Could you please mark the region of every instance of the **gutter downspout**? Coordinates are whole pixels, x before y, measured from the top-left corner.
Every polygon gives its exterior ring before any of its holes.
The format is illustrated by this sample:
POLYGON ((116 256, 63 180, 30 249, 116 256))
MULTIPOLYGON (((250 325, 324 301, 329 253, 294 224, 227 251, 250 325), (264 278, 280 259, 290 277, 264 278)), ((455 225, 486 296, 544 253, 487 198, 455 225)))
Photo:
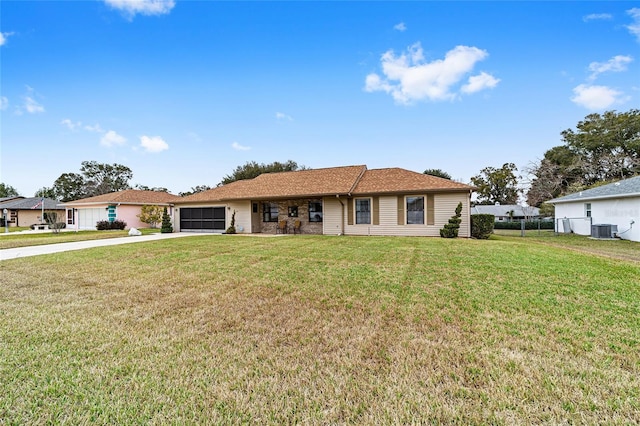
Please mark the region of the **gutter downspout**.
POLYGON ((344 219, 345 213, 344 215, 345 210, 345 206, 341 199, 340 198, 339 194, 336 194, 336 198, 337 198, 341 205, 341 230, 339 235, 344 235, 344 219))

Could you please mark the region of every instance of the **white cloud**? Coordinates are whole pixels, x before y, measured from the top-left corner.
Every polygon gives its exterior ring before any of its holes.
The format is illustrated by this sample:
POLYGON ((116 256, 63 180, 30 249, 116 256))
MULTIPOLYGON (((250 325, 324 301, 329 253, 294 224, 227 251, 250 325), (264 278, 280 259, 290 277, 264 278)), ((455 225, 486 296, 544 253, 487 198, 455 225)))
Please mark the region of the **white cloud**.
POLYGON ((105 132, 97 122, 95 125, 86 125, 83 127, 86 131, 98 133, 103 133, 105 132))
POLYGON ((277 112, 276 115, 276 119, 281 120, 293 121, 293 118, 289 115, 285 114, 281 112, 277 112))
POLYGON ((627 14, 635 21, 631 24, 626 26, 630 33, 636 37, 639 43, 640 41, 640 8, 633 8, 629 10, 628 9, 627 14))
POLYGON ((82 126, 82 123, 80 122, 73 122, 72 120, 68 119, 63 119, 60 124, 65 125, 69 130, 74 131, 82 126))
MULTIPOLYGON (((391 94, 395 101, 404 104, 409 104, 414 101, 425 100, 438 101, 455 99, 457 95, 455 86, 461 82, 465 75, 471 72, 477 62, 485 59, 489 53, 476 47, 458 46, 446 53, 445 58, 429 62, 425 61, 423 50, 419 42, 408 48, 403 54, 397 57, 391 49, 381 56, 382 71, 384 78, 374 73, 367 75, 365 82, 365 88, 367 92, 381 91, 391 94)), ((495 86, 500 81, 489 74, 483 73, 475 78, 470 79, 463 92, 467 93, 495 86)))
POLYGON ((45 110, 43 106, 38 102, 36 100, 29 96, 25 96, 24 109, 29 113, 33 114, 45 112, 45 110))
POLYGON ((160 137, 156 136, 154 137, 144 136, 140 136, 140 145, 145 151, 153 153, 157 153, 169 149, 169 145, 160 137))
POLYGON ((472 76, 468 79, 468 83, 461 88, 461 92, 469 94, 481 91, 482 90, 495 88, 500 81, 500 80, 482 71, 479 75, 472 76))
POLYGON ((600 74, 607 72, 621 72, 627 70, 627 65, 633 61, 633 58, 630 56, 626 56, 618 55, 605 62, 600 63, 598 62, 593 62, 589 65, 589 69, 592 73, 589 78, 592 80, 596 78, 600 74))
POLYGON ((395 30, 402 32, 406 31, 407 28, 404 22, 397 23, 394 27, 395 30))
POLYGON ((3 110, 1 111, 7 110, 9 105, 9 101, 7 97, 2 96, 1 98, 0 96, 0 110, 3 110))
POLYGON ((100 139, 100 144, 107 147, 120 146, 126 144, 126 138, 118 134, 114 130, 110 130, 100 139))
POLYGON ((597 20, 609 20, 613 19, 613 15, 606 13, 598 13, 600 14, 593 13, 595 14, 590 14, 583 17, 583 21, 586 22, 597 20))
POLYGON ((574 103, 590 110, 603 110, 608 108, 617 103, 620 103, 626 100, 622 92, 620 92, 605 86, 601 86, 581 84, 573 89, 575 96, 571 98, 574 103))
POLYGON ((133 18, 136 14, 149 15, 157 15, 168 14, 175 5, 175 0, 105 0, 106 4, 113 8, 121 11, 130 18, 133 18))
POLYGON ((251 149, 251 147, 241 145, 238 143, 237 142, 233 142, 231 145, 233 149, 240 151, 247 151, 251 149))
POLYGON ((14 34, 13 32, 8 32, 4 33, 0 32, 0 46, 2 46, 6 44, 8 40, 8 37, 14 34))

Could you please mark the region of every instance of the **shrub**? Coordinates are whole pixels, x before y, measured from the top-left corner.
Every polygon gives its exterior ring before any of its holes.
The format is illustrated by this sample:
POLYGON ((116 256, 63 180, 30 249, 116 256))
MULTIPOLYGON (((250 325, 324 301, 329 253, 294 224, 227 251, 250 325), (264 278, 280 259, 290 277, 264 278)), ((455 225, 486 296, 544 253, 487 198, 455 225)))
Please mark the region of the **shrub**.
MULTIPOLYGON (((157 228, 157 223, 161 221, 163 217, 163 210, 159 206, 155 205, 143 205, 141 208, 141 213, 137 216, 141 222, 148 224, 152 228, 157 228)), ((164 210, 166 211, 166 206, 164 210)))
POLYGON ((234 210, 232 214, 230 225, 226 230, 225 233, 228 234, 234 234, 236 233, 235 222, 235 217, 236 211, 234 210))
POLYGON ((495 216, 491 214, 475 214, 471 216, 471 234, 473 238, 480 239, 488 239, 492 232, 493 232, 495 220, 495 216))
POLYGON ((126 222, 120 220, 116 220, 112 222, 110 222, 106 220, 102 220, 97 222, 96 225, 97 230, 124 230, 126 227, 126 222))
POLYGON ((455 209, 455 215, 450 218, 447 224, 440 230, 440 234, 442 238, 457 238, 461 221, 462 221, 461 217, 462 205, 461 201, 455 209))
POLYGON ((162 218, 161 233, 172 233, 173 229, 170 216, 168 214, 167 209, 168 208, 164 207, 162 215, 162 218))

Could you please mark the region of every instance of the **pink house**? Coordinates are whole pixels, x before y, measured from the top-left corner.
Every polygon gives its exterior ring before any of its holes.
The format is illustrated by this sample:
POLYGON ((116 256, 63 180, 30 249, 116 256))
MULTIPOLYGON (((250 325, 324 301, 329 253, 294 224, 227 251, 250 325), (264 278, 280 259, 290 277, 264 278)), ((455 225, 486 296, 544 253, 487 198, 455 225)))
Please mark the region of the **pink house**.
POLYGON ((135 228, 144 228, 150 226, 138 219, 143 205, 154 205, 167 208, 169 215, 173 218, 175 202, 182 198, 165 192, 133 190, 124 190, 60 204, 66 208, 66 217, 67 229, 90 230, 95 230, 97 221, 108 221, 121 220, 127 224, 126 229, 135 228))

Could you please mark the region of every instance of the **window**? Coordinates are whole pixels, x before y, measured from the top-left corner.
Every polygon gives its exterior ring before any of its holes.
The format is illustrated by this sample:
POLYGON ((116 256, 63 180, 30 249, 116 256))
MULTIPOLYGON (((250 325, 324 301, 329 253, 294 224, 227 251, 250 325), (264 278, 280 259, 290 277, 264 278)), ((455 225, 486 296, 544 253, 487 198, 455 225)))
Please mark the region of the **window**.
POLYGON ((355 206, 356 224, 371 224, 371 200, 368 198, 364 199, 355 199, 355 206))
POLYGON ((278 205, 277 203, 263 203, 263 222, 277 222, 278 220, 278 216, 279 212, 278 205))
POLYGON ((298 217, 298 206, 289 206, 288 209, 288 217, 298 217))
POLYGON ((406 224, 424 224, 424 205, 424 197, 420 196, 418 197, 406 197, 406 224))
POLYGON ((252 213, 258 213, 258 203, 252 203, 252 213))
POLYGON ((322 222, 323 220, 323 216, 322 203, 320 202, 315 201, 313 202, 309 202, 309 222, 322 222))
POLYGON ((591 217, 591 203, 585 203, 585 216, 587 217, 591 217))

